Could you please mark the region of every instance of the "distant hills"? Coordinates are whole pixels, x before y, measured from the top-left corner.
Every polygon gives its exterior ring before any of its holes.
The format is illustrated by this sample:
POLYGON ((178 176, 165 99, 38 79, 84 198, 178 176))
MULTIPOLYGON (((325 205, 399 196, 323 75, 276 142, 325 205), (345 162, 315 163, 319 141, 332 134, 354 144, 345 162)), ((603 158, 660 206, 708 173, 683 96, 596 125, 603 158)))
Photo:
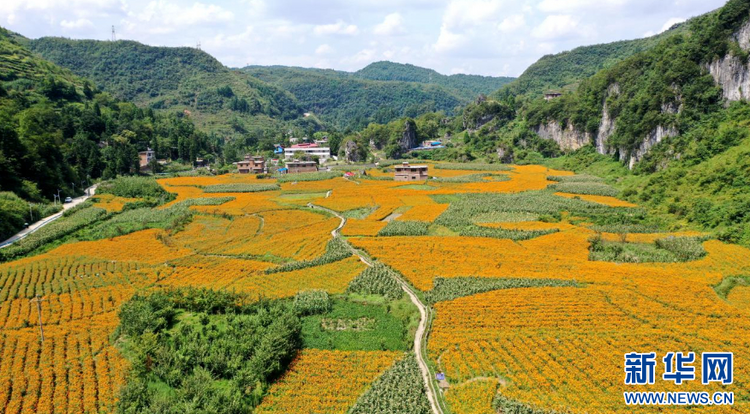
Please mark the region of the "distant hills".
POLYGON ((205 131, 228 135, 241 135, 252 128, 278 129, 279 122, 301 118, 303 109, 292 95, 284 90, 237 71, 231 71, 210 55, 198 49, 183 47, 154 47, 131 41, 117 41, 75 40, 51 37, 25 41, 29 48, 49 60, 95 82, 97 86, 119 98, 131 101, 141 106, 157 109, 184 111, 205 131))
POLYGON ((388 62, 376 62, 356 72, 351 72, 280 66, 249 66, 239 70, 261 80, 289 91, 297 98, 301 106, 343 129, 347 127, 358 129, 370 122, 386 123, 401 116, 415 116, 434 111, 444 111, 451 115, 457 107, 465 105, 481 94, 489 94, 514 79, 506 77, 491 77, 472 75, 442 75, 435 71, 411 65, 388 62))

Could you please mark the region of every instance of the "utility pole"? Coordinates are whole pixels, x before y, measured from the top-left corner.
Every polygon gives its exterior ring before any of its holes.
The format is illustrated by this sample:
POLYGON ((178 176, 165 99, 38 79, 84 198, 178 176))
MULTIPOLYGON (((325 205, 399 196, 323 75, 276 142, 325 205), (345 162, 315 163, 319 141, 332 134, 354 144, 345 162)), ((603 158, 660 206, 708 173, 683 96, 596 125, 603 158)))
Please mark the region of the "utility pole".
POLYGON ((29 223, 33 223, 33 213, 31 204, 29 203, 30 220, 29 223))
POLYGON ((43 327, 42 316, 41 302, 47 299, 42 299, 38 293, 35 298, 30 300, 31 302, 35 302, 37 307, 38 313, 38 317, 40 332, 40 344, 43 345, 44 337, 43 327))

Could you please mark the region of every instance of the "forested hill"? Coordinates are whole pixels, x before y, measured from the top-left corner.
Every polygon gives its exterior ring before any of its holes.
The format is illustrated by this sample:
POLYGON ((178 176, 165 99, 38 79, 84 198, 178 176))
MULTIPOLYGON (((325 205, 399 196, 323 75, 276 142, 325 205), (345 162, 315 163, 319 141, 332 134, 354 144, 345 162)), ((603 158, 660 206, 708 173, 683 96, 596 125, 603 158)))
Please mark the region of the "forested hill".
POLYGON ((377 62, 357 72, 351 72, 278 66, 249 66, 239 70, 293 93, 302 107, 341 128, 361 129, 371 122, 385 123, 403 116, 414 117, 432 111, 443 111, 451 115, 456 108, 472 101, 481 93, 491 93, 497 86, 508 82, 511 78, 499 78, 465 75, 445 76, 428 69, 388 62, 377 62))
POLYGON ((150 147, 157 151, 157 158, 169 158, 190 163, 197 157, 215 153, 219 142, 196 130, 189 118, 180 113, 160 114, 114 98, 107 93, 99 91, 91 82, 34 54, 18 41, 21 37, 0 27, 0 240, 20 229, 31 213, 35 220, 51 212, 45 204, 51 202, 54 194, 64 197, 82 194, 82 188, 101 177, 107 178, 139 172, 138 152, 150 147), (40 203, 31 207, 26 201, 40 203))
POLYGON ((292 95, 278 88, 241 73, 228 69, 207 53, 194 48, 151 47, 132 41, 117 41, 75 40, 48 37, 27 41, 29 47, 43 57, 80 75, 91 79, 101 88, 119 98, 132 101, 142 107, 186 111, 204 131, 239 136, 253 128, 267 129, 279 124, 279 120, 289 120, 301 117, 302 111, 292 95))
POLYGON ((676 34, 684 33, 687 24, 683 23, 674 26, 668 30, 660 34, 646 38, 620 41, 611 43, 577 47, 573 50, 551 55, 545 55, 525 70, 518 78, 499 89, 493 96, 496 97, 524 95, 533 98, 540 97, 546 90, 553 90, 561 92, 575 90, 581 81, 595 74, 601 70, 611 67, 626 58, 653 48, 662 40, 676 34))
POLYGON ((403 64, 386 61, 381 61, 373 63, 354 73, 354 77, 373 80, 414 82, 439 85, 451 89, 464 98, 473 99, 482 94, 489 94, 515 79, 511 77, 496 77, 475 75, 457 74, 447 76, 439 73, 437 71, 408 64, 403 64))

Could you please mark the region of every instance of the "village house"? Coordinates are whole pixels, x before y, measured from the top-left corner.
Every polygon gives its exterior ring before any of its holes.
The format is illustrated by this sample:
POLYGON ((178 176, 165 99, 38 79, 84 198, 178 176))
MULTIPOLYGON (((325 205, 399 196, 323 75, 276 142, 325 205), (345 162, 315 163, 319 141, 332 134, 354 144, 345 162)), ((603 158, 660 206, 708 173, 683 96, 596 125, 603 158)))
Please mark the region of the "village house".
POLYGON ((403 162, 401 165, 397 165, 394 167, 395 171, 394 180, 397 181, 420 181, 428 179, 428 169, 427 165, 411 165, 407 162, 403 162))
POLYGON ((245 155, 243 160, 235 163, 238 168, 238 173, 243 174, 247 174, 251 173, 256 174, 261 174, 266 172, 265 161, 264 157, 258 156, 245 155))
POLYGON ((294 160, 286 162, 286 168, 288 169, 288 173, 298 173, 317 172, 318 170, 316 161, 305 161, 294 160))
POLYGON ((307 144, 296 144, 284 149, 285 159, 294 159, 299 154, 306 156, 317 156, 321 164, 325 162, 331 157, 330 148, 328 147, 322 147, 314 143, 307 144))
POLYGON ((137 154, 139 154, 139 165, 141 169, 148 168, 150 164, 155 157, 155 153, 156 152, 149 148, 145 151, 141 151, 137 154))

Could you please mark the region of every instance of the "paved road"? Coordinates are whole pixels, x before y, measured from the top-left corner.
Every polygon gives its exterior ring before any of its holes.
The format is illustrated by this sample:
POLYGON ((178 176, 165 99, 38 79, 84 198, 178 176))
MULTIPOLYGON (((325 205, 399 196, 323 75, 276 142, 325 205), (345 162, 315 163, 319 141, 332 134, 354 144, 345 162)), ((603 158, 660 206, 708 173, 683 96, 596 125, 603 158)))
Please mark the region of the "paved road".
POLYGON ((97 185, 93 185, 86 190, 89 195, 87 195, 75 198, 72 202, 63 204, 63 210, 57 213, 44 218, 32 224, 27 228, 23 230, 1 243, 0 244, 0 248, 6 247, 24 238, 35 231, 61 217, 65 210, 67 210, 83 202, 87 199, 95 194, 97 185))
MULTIPOLYGON (((399 276, 396 280, 415 306, 419 309, 420 315, 420 321, 415 335, 414 346, 417 361, 425 384, 427 397, 431 407, 433 414, 443 414, 442 406, 438 403, 438 397, 441 396, 440 392, 434 389, 435 386, 433 381, 431 381, 432 375, 425 359, 426 352, 424 348, 428 331, 427 326, 430 315, 430 309, 424 305, 411 287, 399 276)), ((347 219, 334 210, 308 203, 308 207, 324 210, 340 218, 341 222, 339 226, 331 232, 332 236, 336 238, 340 236, 340 230, 345 226, 347 219)), ((373 266, 372 262, 359 251, 347 243, 352 252, 360 258, 360 260, 368 266, 373 266)))

